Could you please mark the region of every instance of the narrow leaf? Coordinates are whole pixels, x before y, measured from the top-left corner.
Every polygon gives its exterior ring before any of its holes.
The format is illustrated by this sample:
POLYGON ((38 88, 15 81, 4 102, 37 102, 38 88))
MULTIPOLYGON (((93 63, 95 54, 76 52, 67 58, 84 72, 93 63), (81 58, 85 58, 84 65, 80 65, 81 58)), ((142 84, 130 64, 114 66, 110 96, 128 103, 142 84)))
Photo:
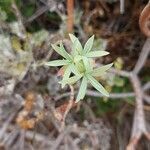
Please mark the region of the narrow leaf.
POLYGON ((105 51, 92 51, 86 54, 87 57, 99 57, 104 56, 109 54, 109 52, 105 51))
POLYGON ((64 57, 64 55, 61 48, 55 44, 51 44, 52 48, 59 54, 64 57))
POLYGON ((88 59, 88 58, 83 56, 82 58, 83 60, 84 66, 87 72, 91 72, 92 70, 92 65, 91 65, 89 60, 88 59))
POLYGON ((75 54, 75 51, 79 52, 81 54, 83 49, 81 44, 77 37, 76 38, 73 34, 69 34, 71 40, 73 44, 73 48, 72 46, 73 50, 73 54, 75 54))
POLYGON ((66 51, 61 41, 60 46, 60 47, 62 50, 64 57, 69 60, 72 60, 72 58, 70 54, 66 51))
POLYGON ((72 34, 69 34, 70 40, 71 38, 72 43, 74 43, 76 39, 79 39, 77 37, 72 34))
POLYGON ((80 73, 77 68, 73 63, 71 66, 71 70, 74 74, 78 76, 79 74, 80 76, 80 73))
POLYGON ((82 99, 83 99, 86 93, 87 85, 87 78, 85 77, 83 77, 80 87, 79 91, 77 96, 76 103, 80 101, 82 99))
POLYGON ((73 56, 75 56, 79 54, 82 54, 82 48, 80 48, 78 40, 76 39, 74 43, 73 42, 72 51, 73 56))
POLYGON ((83 75, 78 75, 80 76, 75 76, 71 77, 66 80, 63 80, 59 82, 62 84, 67 84, 71 85, 77 82, 82 76, 83 75))
MULTIPOLYGON (((71 72, 71 65, 68 65, 64 72, 63 78, 62 81, 68 80, 70 76, 71 72)), ((63 89, 65 85, 66 84, 62 83, 62 87, 63 89)))
POLYGON ((84 49, 84 53, 88 53, 92 48, 94 40, 94 34, 93 36, 89 38, 85 44, 84 49))
POLYGON ((55 61, 46 62, 45 65, 48 66, 59 66, 68 65, 70 62, 67 60, 53 60, 55 61))
POLYGON ((87 77, 90 82, 95 89, 96 89, 105 96, 107 96, 108 98, 109 94, 101 84, 94 78, 90 75, 87 75, 87 77))
POLYGON ((105 65, 101 67, 97 68, 92 71, 92 76, 97 77, 103 75, 111 66, 112 68, 113 63, 110 64, 106 65, 105 65))
POLYGON ((61 41, 60 46, 58 46, 55 44, 53 44, 51 45, 54 50, 63 57, 67 59, 71 60, 71 56, 68 54, 63 46, 62 42, 61 41))
POLYGON ((74 63, 78 63, 82 58, 82 56, 80 55, 75 55, 74 58, 74 63))
POLYGON ((73 57, 74 57, 80 54, 78 50, 77 49, 77 41, 75 41, 72 46, 72 50, 71 53, 73 57))

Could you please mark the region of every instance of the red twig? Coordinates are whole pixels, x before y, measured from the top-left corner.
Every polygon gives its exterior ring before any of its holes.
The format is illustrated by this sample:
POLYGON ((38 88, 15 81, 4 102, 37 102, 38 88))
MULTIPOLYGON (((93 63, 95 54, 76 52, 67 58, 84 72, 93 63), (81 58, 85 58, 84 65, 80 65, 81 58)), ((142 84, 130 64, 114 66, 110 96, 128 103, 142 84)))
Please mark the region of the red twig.
POLYGON ((67 30, 70 34, 73 30, 74 18, 74 17, 73 13, 74 15, 74 0, 67 0, 67 11, 68 15, 67 22, 67 30))
POLYGON ((70 87, 71 93, 70 95, 70 99, 67 106, 63 116, 62 123, 62 130, 64 128, 65 124, 65 120, 67 115, 71 109, 74 103, 74 89, 71 85, 70 87))
POLYGON ((141 31, 148 37, 150 37, 150 27, 149 29, 150 23, 150 0, 149 2, 145 7, 141 13, 139 20, 139 23, 141 31))

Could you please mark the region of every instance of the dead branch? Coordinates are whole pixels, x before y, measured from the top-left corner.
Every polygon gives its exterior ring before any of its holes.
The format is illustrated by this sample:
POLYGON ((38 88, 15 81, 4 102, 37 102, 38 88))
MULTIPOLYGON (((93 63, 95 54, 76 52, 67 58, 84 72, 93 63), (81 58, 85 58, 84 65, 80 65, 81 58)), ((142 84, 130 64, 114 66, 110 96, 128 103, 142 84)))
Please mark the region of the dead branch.
POLYGON ((59 120, 58 120, 56 116, 57 116, 57 113, 55 108, 52 102, 50 102, 50 99, 46 99, 48 100, 45 100, 45 108, 46 106, 45 111, 45 117, 49 118, 50 120, 47 121, 51 121, 51 122, 55 128, 58 132, 61 132, 60 128, 61 124, 59 120))
POLYGON ((144 65, 148 57, 150 50, 150 38, 148 38, 145 43, 142 49, 141 53, 137 62, 133 71, 135 74, 138 74, 144 65))
POLYGON ((44 6, 42 7, 35 12, 35 14, 33 14, 30 18, 23 22, 26 24, 31 22, 44 13, 49 10, 49 7, 48 6, 44 6))
MULTIPOLYGON (((146 128, 145 118, 143 106, 143 100, 146 96, 145 94, 144 96, 143 90, 142 90, 140 81, 137 75, 139 73, 147 59, 150 51, 150 38, 148 39, 147 39, 144 45, 141 53, 133 71, 131 74, 130 79, 133 86, 135 92, 136 106, 134 117, 133 125, 132 130, 132 132, 129 145, 127 146, 127 150, 134 150, 139 140, 143 134, 150 140, 150 132, 149 134, 146 128)), ((144 87, 145 90, 149 88, 149 84, 147 83, 144 87)))
POLYGON ((4 134, 6 131, 9 125, 14 118, 16 114, 16 112, 14 113, 10 116, 9 117, 4 123, 0 131, 0 140, 3 138, 4 134))
MULTIPOLYGON (((110 99, 115 99, 113 100, 117 99, 124 98, 134 97, 135 96, 134 92, 129 92, 131 93, 110 93, 109 96, 110 99)), ((98 97, 102 97, 104 96, 100 93, 94 90, 87 90, 86 95, 89 96, 98 97)), ((57 101, 69 96, 70 94, 70 92, 66 92, 66 93, 59 95, 55 97, 55 101, 57 101)), ((78 91, 73 92, 76 94, 77 94, 78 91)))
POLYGON ((70 95, 70 99, 67 107, 63 116, 62 121, 62 126, 61 124, 62 130, 64 128, 65 124, 65 120, 67 115, 71 109, 74 103, 74 89, 71 85, 70 87, 71 92, 70 95))
POLYGON ((20 38, 25 39, 26 37, 26 33, 25 28, 23 24, 23 19, 19 10, 14 0, 12 2, 12 6, 14 13, 16 16, 18 21, 20 32, 20 38))
POLYGON ((127 150, 131 150, 135 149, 135 147, 137 144, 142 135, 142 134, 146 134, 147 132, 146 130, 145 119, 143 107, 143 93, 142 91, 140 82, 137 76, 133 74, 130 79, 131 79, 136 96, 136 107, 135 111, 133 124, 131 137, 130 142, 127 148, 127 150))
POLYGON ((123 14, 125 10, 125 7, 124 4, 125 6, 124 2, 125 4, 124 0, 120 0, 120 13, 123 14))
POLYGON ((72 129, 69 127, 68 127, 63 131, 61 132, 54 143, 52 147, 52 150, 57 150, 59 146, 64 139, 67 134, 69 134, 72 129))

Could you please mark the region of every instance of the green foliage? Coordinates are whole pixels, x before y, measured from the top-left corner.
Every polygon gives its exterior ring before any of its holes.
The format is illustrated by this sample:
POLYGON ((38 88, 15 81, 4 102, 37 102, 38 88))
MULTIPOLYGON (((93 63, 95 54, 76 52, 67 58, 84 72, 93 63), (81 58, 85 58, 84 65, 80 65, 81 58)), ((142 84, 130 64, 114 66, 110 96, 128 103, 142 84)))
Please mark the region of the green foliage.
POLYGON ((76 101, 77 102, 84 98, 85 96, 88 82, 90 82, 93 87, 100 92, 105 96, 109 97, 109 94, 105 89, 95 78, 96 77, 98 77, 105 73, 113 64, 112 63, 105 66, 100 67, 95 69, 93 57, 99 57, 104 56, 110 54, 107 52, 102 50, 96 51, 91 51, 92 49, 93 44, 94 40, 94 36, 90 37, 85 44, 83 48, 77 37, 76 38, 73 34, 69 34, 72 44, 72 50, 70 55, 65 49, 61 41, 59 44, 60 45, 54 44, 52 44, 53 49, 65 59, 51 61, 46 63, 45 64, 45 65, 50 66, 63 66, 64 72, 62 80, 60 82, 63 88, 66 84, 71 85, 75 83, 79 80, 82 79, 80 88, 79 89, 79 90, 76 101), (73 74, 73 76, 70 75, 73 74))
POLYGON ((35 4, 26 4, 28 5, 24 5, 24 8, 23 6, 21 11, 22 13, 25 17, 29 17, 32 16, 35 11, 35 4))
POLYGON ((94 110, 95 114, 98 116, 106 115, 106 113, 111 113, 113 116, 113 113, 116 113, 119 109, 123 102, 121 101, 113 100, 109 101, 105 101, 101 99, 96 98, 98 99, 95 100, 96 106, 96 108, 94 110))
MULTIPOLYGON (((14 21, 16 18, 12 10, 11 3, 12 5, 12 0, 0 0, 0 3, 1 11, 5 12, 5 16, 7 16, 5 20, 9 22, 14 21)), ((15 1, 18 5, 18 1, 20 0, 15 0, 15 1)))
POLYGON ((7 15, 5 11, 4 12, 0 6, 0 20, 5 21, 7 19, 7 15))

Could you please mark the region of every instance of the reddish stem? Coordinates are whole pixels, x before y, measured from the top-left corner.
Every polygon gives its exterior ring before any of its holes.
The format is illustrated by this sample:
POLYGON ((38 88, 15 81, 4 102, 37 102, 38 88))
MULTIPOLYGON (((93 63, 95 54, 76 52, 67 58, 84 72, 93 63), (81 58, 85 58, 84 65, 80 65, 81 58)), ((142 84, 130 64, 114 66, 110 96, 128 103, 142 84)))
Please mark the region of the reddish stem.
POLYGON ((141 13, 139 20, 139 23, 141 31, 148 37, 150 37, 150 1, 145 7, 141 13))
POLYGON ((74 15, 74 0, 67 0, 67 12, 68 16, 67 21, 67 30, 70 34, 73 30, 74 18, 74 17, 73 13, 74 15))

